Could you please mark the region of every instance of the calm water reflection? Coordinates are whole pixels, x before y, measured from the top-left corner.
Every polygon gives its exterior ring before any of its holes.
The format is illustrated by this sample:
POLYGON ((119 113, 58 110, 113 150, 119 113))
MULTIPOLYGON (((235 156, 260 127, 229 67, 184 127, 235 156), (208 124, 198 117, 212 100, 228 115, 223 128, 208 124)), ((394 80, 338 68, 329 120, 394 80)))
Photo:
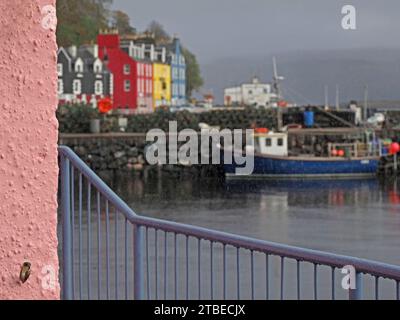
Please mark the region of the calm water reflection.
POLYGON ((136 177, 118 176, 108 181, 117 192, 139 214, 212 228, 268 240, 315 249, 319 249, 392 263, 400 265, 400 187, 397 181, 388 182, 375 180, 339 181, 243 181, 227 182, 212 180, 198 180, 190 178, 174 178, 167 176, 145 179, 136 177))

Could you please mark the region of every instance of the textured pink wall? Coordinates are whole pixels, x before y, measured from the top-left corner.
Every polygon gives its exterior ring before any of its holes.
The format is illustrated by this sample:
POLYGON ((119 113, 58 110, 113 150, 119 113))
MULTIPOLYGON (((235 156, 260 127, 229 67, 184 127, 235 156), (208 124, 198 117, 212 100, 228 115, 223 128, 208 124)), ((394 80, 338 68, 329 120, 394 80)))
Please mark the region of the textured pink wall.
POLYGON ((0 0, 0 176, 0 299, 59 299, 57 243, 56 227, 57 223, 57 177, 58 173, 57 156, 57 124, 55 113, 57 103, 56 88, 56 73, 55 0, 0 0), (32 272, 28 281, 23 284, 19 281, 20 266, 25 260, 32 263, 32 272))

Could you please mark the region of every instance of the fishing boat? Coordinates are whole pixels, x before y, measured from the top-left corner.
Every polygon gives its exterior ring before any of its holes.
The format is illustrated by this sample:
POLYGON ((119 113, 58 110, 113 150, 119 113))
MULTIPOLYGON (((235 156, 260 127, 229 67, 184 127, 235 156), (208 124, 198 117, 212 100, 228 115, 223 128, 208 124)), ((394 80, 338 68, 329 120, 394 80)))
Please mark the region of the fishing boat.
MULTIPOLYGON (((250 175, 237 175, 237 169, 244 166, 237 164, 234 156, 231 163, 223 163, 223 167, 227 178, 271 178, 282 179, 305 178, 321 179, 330 178, 367 178, 376 175, 380 158, 379 144, 375 141, 365 142, 328 143, 322 151, 320 155, 312 154, 297 154, 291 153, 288 147, 288 132, 268 132, 258 133, 254 133, 253 145, 247 145, 244 150, 231 150, 242 155, 245 150, 248 154, 254 155, 254 169, 250 175)), ((224 151, 222 146, 220 151, 224 151)))

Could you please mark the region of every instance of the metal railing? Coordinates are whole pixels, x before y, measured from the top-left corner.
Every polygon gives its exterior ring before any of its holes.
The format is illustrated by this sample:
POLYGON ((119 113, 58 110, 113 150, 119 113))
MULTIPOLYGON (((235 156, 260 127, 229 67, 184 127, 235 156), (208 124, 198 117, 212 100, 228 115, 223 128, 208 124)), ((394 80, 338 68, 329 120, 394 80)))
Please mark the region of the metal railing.
POLYGON ((59 150, 60 158, 62 226, 62 251, 63 299, 70 299, 348 299, 359 299, 400 298, 400 267, 372 261, 264 241, 218 231, 138 215, 123 201, 68 147, 60 146, 59 150), (355 289, 344 290, 341 284, 345 275, 341 273, 343 266, 353 266, 355 271, 355 289))

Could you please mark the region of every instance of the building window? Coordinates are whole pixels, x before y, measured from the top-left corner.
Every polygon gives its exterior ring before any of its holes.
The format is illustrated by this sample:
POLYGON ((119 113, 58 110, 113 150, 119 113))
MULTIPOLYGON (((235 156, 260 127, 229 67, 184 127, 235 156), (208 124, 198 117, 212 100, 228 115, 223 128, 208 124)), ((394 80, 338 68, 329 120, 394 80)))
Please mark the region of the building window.
POLYGON ((59 79, 58 82, 58 94, 60 95, 64 93, 64 89, 63 80, 59 79))
POLYGON ((96 95, 102 95, 103 93, 103 82, 101 81, 96 81, 95 84, 95 89, 94 87, 95 91, 94 89, 96 95))
POLYGON ((94 64, 94 72, 97 73, 101 73, 102 71, 102 65, 100 61, 98 60, 96 60, 94 64))
POLYGON ((131 66, 129 64, 125 64, 123 68, 124 68, 123 71, 125 75, 129 75, 131 71, 131 66))
POLYGON ((58 76, 61 76, 59 77, 63 76, 63 64, 59 63, 57 65, 57 70, 58 76))
POLYGON ((109 82, 110 80, 109 87, 109 91, 110 95, 113 95, 114 91, 114 83, 113 74, 110 74, 110 78, 109 82))
POLYGON ((130 92, 131 88, 131 81, 129 80, 125 80, 124 83, 124 91, 126 92, 130 92))
POLYGON ((271 138, 268 138, 265 140, 265 144, 267 147, 271 147, 272 146, 272 142, 271 138))
POLYGON ((167 90, 167 86, 166 82, 162 82, 162 90, 167 90))
POLYGON ((278 146, 283 146, 283 138, 279 138, 277 142, 278 146))
POLYGON ((80 94, 81 94, 82 90, 81 84, 81 80, 74 80, 73 83, 73 94, 77 95, 80 94))
POLYGON ((76 61, 75 66, 75 72, 80 73, 84 72, 83 71, 83 63, 81 59, 80 61, 80 58, 76 61))

